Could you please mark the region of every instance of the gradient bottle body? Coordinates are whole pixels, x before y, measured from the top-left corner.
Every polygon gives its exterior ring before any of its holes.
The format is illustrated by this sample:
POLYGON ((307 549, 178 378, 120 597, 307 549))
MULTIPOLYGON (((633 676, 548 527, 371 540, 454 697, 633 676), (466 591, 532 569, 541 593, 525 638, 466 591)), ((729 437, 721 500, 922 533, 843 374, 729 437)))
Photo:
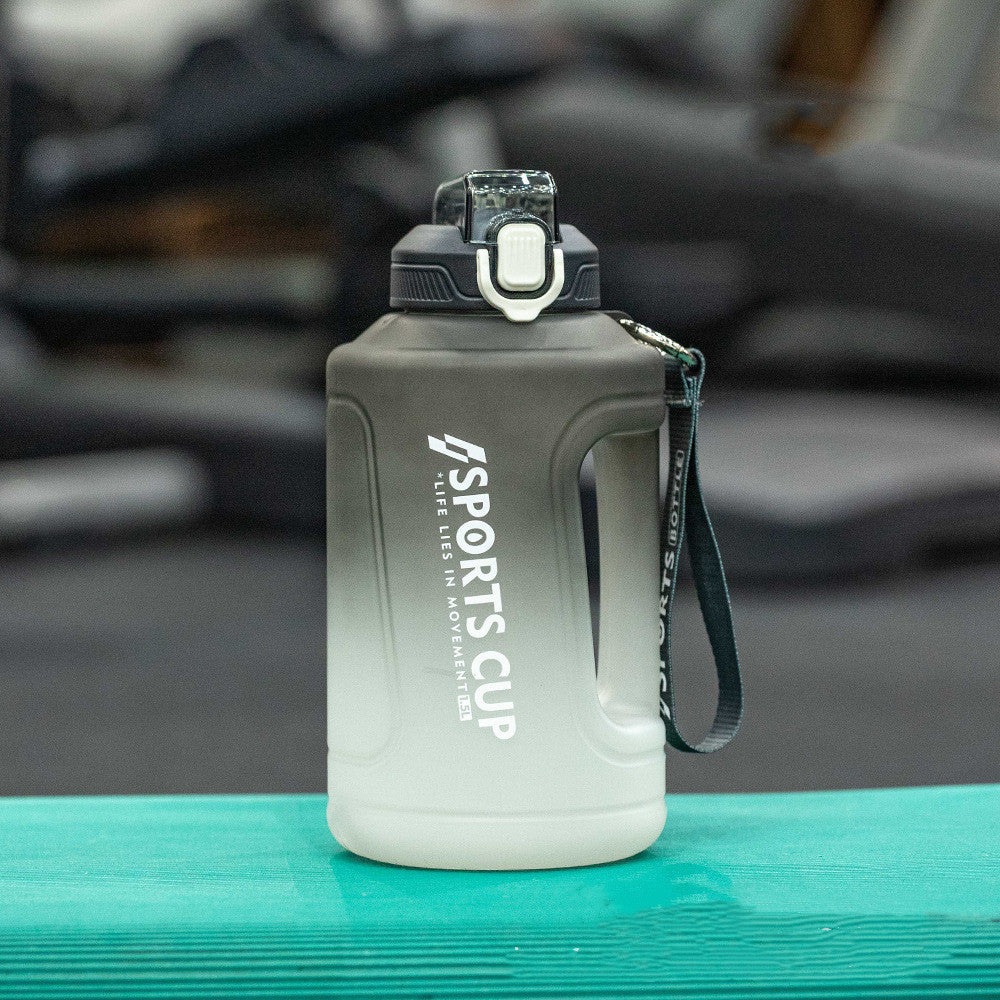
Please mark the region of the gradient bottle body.
POLYGON ((342 846, 377 860, 432 867, 485 868, 552 867, 614 860, 648 847, 663 825, 663 728, 658 715, 657 604, 657 430, 663 418, 662 361, 598 309, 567 309, 512 323, 497 311, 420 309, 388 314, 354 342, 334 350, 328 365, 329 678, 328 682, 330 826, 342 846), (580 462, 595 443, 602 558, 600 670, 595 669, 578 485, 580 462))

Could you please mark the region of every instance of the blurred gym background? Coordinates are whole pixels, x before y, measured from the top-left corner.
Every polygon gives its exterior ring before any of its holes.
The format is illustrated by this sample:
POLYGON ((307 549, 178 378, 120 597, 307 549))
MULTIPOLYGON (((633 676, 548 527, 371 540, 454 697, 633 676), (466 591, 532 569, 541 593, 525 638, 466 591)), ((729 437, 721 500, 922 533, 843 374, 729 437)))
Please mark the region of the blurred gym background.
MULTIPOLYGON (((561 218, 578 226, 602 249, 603 300, 709 355, 702 461, 732 586, 749 694, 745 730, 733 748, 711 759, 668 758, 668 788, 679 791, 772 790, 1000 780, 1000 29, 1000 5, 983 0, 505 0, 5 0, 2 10, 2 265, 0 269, 0 794, 319 791, 325 783, 323 360, 332 346, 356 335, 387 308, 389 247, 413 224, 427 220, 436 183, 478 166, 550 169, 560 187, 561 218)), ((708 723, 711 664, 688 586, 677 645, 681 706, 693 730, 708 723)), ((592 522, 592 488, 583 476, 583 508, 592 522)))

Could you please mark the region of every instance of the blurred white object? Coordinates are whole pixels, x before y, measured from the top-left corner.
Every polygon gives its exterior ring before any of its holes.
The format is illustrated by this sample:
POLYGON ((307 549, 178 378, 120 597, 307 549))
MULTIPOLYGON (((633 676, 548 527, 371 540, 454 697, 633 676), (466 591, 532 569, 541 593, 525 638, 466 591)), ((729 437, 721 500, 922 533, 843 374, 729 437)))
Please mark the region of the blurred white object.
POLYGON ((537 0, 466 0, 400 0, 400 5, 404 11, 407 24, 413 31, 428 32, 453 24, 487 21, 494 23, 504 21, 523 26, 526 20, 536 15, 541 8, 537 0))
POLYGON ((199 463, 186 454, 172 450, 150 449, 0 462, 0 545, 35 538, 70 534, 111 534, 190 522, 206 511, 210 494, 207 475, 199 463))
POLYGON ((151 78, 163 71, 192 39, 239 21, 258 5, 258 0, 90 0, 10 0, 7 16, 10 43, 15 55, 58 76, 95 72, 107 72, 133 78, 151 78))
MULTIPOLYGON (((192 43, 207 36, 236 28, 262 6, 265 0, 10 0, 5 10, 6 30, 13 53, 28 67, 45 76, 48 83, 79 85, 82 78, 152 81, 166 72, 192 43)), ((390 0, 312 0, 304 6, 317 25, 346 45, 361 50, 373 50, 389 44, 397 33, 399 12, 390 0)), ((509 8, 510 4, 485 5, 451 0, 418 0, 401 6, 406 17, 417 25, 440 23, 509 8)))
POLYGON ((947 116, 974 116, 997 117, 996 98, 997 31, 1000 14, 996 4, 977 0, 895 0, 888 7, 877 31, 860 91, 864 99, 840 133, 840 146, 867 141, 915 142, 935 132, 947 116))
POLYGON ((435 177, 454 177, 484 166, 504 166, 504 158, 494 119, 487 105, 474 99, 458 99, 441 106, 417 118, 411 125, 415 145, 423 161, 432 166, 435 177))
POLYGON ((684 53, 686 59, 711 76, 741 81, 770 75, 774 61, 802 4, 796 0, 627 0, 541 0, 534 7, 542 17, 551 22, 590 25, 604 27, 653 47, 663 45, 684 53))

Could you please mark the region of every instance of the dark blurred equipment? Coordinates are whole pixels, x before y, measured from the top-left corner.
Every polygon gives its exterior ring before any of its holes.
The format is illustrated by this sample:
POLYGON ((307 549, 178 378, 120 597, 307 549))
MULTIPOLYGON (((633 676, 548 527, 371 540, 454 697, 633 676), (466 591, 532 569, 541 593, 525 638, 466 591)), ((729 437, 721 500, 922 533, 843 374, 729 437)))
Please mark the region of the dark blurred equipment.
POLYGON ((207 473, 210 485, 210 512, 241 524, 266 525, 285 529, 303 527, 319 532, 323 525, 324 451, 324 407, 319 395, 185 380, 132 376, 121 373, 91 373, 83 377, 75 372, 43 371, 26 386, 8 393, 3 400, 1 458, 23 458, 152 447, 180 450, 195 457, 207 473))
POLYGON ((205 514, 207 485, 201 467, 185 454, 149 449, 142 451, 85 454, 81 456, 0 462, 0 546, 67 535, 77 539, 87 536, 171 527, 198 519, 205 514))
POLYGON ((330 261, 308 256, 300 259, 215 260, 85 264, 21 263, 7 294, 10 308, 50 338, 69 337, 80 340, 126 342, 161 338, 178 321, 197 321, 271 323, 285 329, 296 329, 305 324, 329 321, 338 286, 338 273, 330 261))
MULTIPOLYGON (((632 31, 627 17, 605 12, 597 22, 595 53, 500 102, 499 132, 508 159, 552 166, 574 218, 601 235, 605 299, 708 349, 718 371, 734 380, 810 385, 818 378, 883 388, 951 371, 957 385, 980 385, 996 354, 983 326, 1000 311, 992 270, 994 234, 1000 231, 1000 168, 968 154, 882 143, 821 158, 789 146, 767 128, 795 98, 765 84, 796 10, 785 1, 704 4, 652 31, 632 31), (655 194, 631 217, 616 193, 638 186, 655 194), (734 88, 754 85, 750 98, 734 88)), ((396 144, 415 112, 455 95, 493 91, 537 74, 552 61, 543 31, 469 28, 408 37, 373 55, 344 52, 297 4, 267 4, 238 32, 198 42, 176 68, 141 123, 70 138, 38 137, 24 151, 15 216, 23 222, 186 184, 283 174, 290 159, 313 153, 330 178, 326 199, 340 244, 334 257, 82 264, 23 262, 10 268, 8 304, 48 338, 119 341, 163 338, 179 322, 272 322, 291 332, 310 322, 347 337, 383 307, 383 259, 408 211, 373 169, 366 189, 353 143, 378 137, 396 144)), ((305 395, 265 396, 222 387, 210 391, 188 379, 51 375, 10 397, 6 454, 12 458, 92 448, 162 446, 192 449, 211 472, 218 511, 271 524, 320 525, 319 411, 305 395), (253 463, 259 492, 254 497, 226 467, 253 463), (299 473, 296 490, 286 490, 282 472, 293 453, 299 473)), ((848 570, 844 545, 832 563, 809 553, 799 526, 753 509, 735 476, 714 486, 713 502, 732 512, 723 533, 768 543, 769 559, 746 557, 747 571, 765 575, 848 570)), ((719 439, 740 441, 758 410, 751 399, 715 417, 719 439)), ((812 416, 840 434, 852 400, 826 400, 812 416)), ((810 531, 817 539, 845 516, 830 501, 810 531)), ((855 465, 837 463, 843 482, 881 466, 875 457, 855 465)), ((922 426, 923 410, 899 402, 898 425, 922 426)), ((778 444, 794 470, 797 440, 778 444)), ((864 494, 872 510, 892 508, 871 490, 864 494)), ((813 4, 809 16, 823 20, 823 5, 813 4)), ((865 547, 864 562, 884 558, 865 547)))
MULTIPOLYGON (((671 95, 652 85, 636 87, 626 75, 601 73, 567 77, 511 105, 502 120, 504 137, 515 159, 549 164, 582 226, 609 234, 601 265, 610 279, 622 274, 622 308, 653 310, 643 315, 652 323, 697 337, 708 350, 715 344, 739 349, 743 322, 749 311, 769 302, 802 300, 867 309, 904 309, 971 331, 993 343, 992 327, 1000 316, 1000 292, 993 278, 996 234, 1000 231, 1000 158, 971 155, 947 143, 911 148, 886 143, 855 147, 825 158, 776 146, 761 155, 760 108, 752 102, 671 95), (637 185, 658 195, 615 221, 607 209, 624 185, 637 185), (635 242, 615 244, 632 230, 635 242), (626 103, 633 111, 628 117, 619 112, 626 103)), ((868 354, 882 346, 899 358, 889 327, 864 348, 868 354)), ((911 370, 925 369, 930 359, 913 352, 911 370)))
POLYGON ((892 572, 998 545, 997 514, 1000 501, 1000 416, 994 407, 962 405, 882 394, 840 393, 742 394, 708 400, 704 414, 705 432, 711 435, 712 449, 702 477, 731 576, 752 580, 857 579, 892 572))
MULTIPOLYGON (((785 585, 806 580, 850 580, 883 575, 998 546, 997 513, 1000 488, 1000 415, 992 408, 871 393, 815 393, 735 393, 708 398, 702 419, 707 451, 702 486, 731 578, 748 584, 785 585)), ((596 536, 597 524, 592 465, 587 462, 582 474, 585 525, 596 536)), ((661 488, 666 491, 670 455, 661 454, 661 488)), ((592 575, 599 571, 596 548, 588 552, 592 575)))
MULTIPOLYGON (((318 30, 299 3, 269 3, 236 34, 198 42, 175 70, 143 123, 70 139, 41 138, 26 150, 22 194, 29 207, 64 206, 69 200, 115 199, 232 170, 246 170, 248 151, 266 152, 269 159, 330 142, 344 143, 387 133, 415 113, 446 100, 521 81, 541 71, 551 59, 534 34, 486 25, 452 29, 422 37, 411 35, 388 48, 371 54, 346 54, 327 33, 318 30)), ((257 172, 274 164, 255 162, 257 172)))
MULTIPOLYGON (((961 103, 977 86, 974 69, 987 62, 998 15, 980 4, 917 5, 885 48, 906 50, 909 63, 895 94, 871 96, 807 82, 761 85, 762 74, 750 74, 751 88, 721 78, 711 87, 684 86, 666 74, 640 76, 617 64, 575 66, 501 103, 499 130, 512 160, 545 163, 557 177, 581 227, 604 234, 602 261, 607 295, 627 309, 734 362, 734 371, 768 378, 762 358, 742 355, 748 319, 763 306, 809 304, 819 310, 837 309, 844 331, 824 357, 824 374, 837 362, 842 377, 853 367, 852 345, 864 357, 885 360, 895 376, 927 378, 950 365, 950 353, 907 352, 912 325, 884 323, 878 337, 852 336, 846 310, 898 310, 939 323, 942 342, 957 334, 967 345, 978 341, 984 388, 997 376, 994 329, 1000 312, 997 281, 993 280, 996 235, 1000 230, 1000 160, 996 125, 961 103), (785 119, 844 120, 848 144, 823 157, 789 137, 785 119), (634 185, 656 195, 618 213, 616 192, 634 185), (892 125, 851 130, 850 119, 879 119, 880 109, 900 106, 892 125), (928 17, 940 34, 927 33, 928 17)), ((808 381, 809 362, 825 349, 807 326, 796 345, 786 343, 781 369, 808 381)), ((703 17, 721 16, 727 4, 698 5, 703 17)))
MULTIPOLYGON (((375 53, 346 53, 295 3, 271 3, 232 35, 198 42, 177 67, 141 123, 72 137, 40 136, 13 154, 20 164, 12 211, 15 246, 31 242, 28 234, 76 211, 100 212, 105 205, 185 187, 233 183, 242 188, 276 175, 306 183, 295 161, 308 157, 309 187, 284 194, 286 201, 317 201, 338 234, 324 255, 82 263, 25 259, 9 267, 6 303, 49 343, 158 341, 183 322, 275 324, 290 337, 309 324, 321 324, 331 331, 326 345, 353 334, 384 309, 388 291, 384 262, 407 213, 386 189, 379 169, 365 171, 352 151, 361 140, 398 139, 408 118, 447 100, 519 82, 539 72, 550 58, 534 33, 480 25, 413 36, 375 53)), ((320 527, 322 520, 322 404, 318 396, 201 383, 191 379, 51 369, 41 364, 4 399, 2 455, 14 459, 111 448, 176 447, 197 455, 211 477, 214 511, 244 522, 320 527)))
POLYGON ((546 67, 554 56, 535 33, 481 24, 407 36, 376 52, 348 52, 317 26, 302 3, 278 2, 263 4, 249 21, 231 34, 197 42, 155 94, 138 122, 75 135, 37 135, 14 151, 19 181, 9 211, 14 246, 29 247, 36 232, 75 214, 96 221, 116 206, 193 188, 211 192, 233 188, 251 205, 269 205, 274 215, 307 209, 334 227, 335 241, 301 264, 299 275, 277 262, 201 265, 198 277, 157 261, 138 268, 25 265, 13 275, 13 291, 18 309, 43 329, 62 334, 71 319, 88 337, 161 336, 163 322, 172 318, 277 319, 281 322, 320 321, 348 336, 382 311, 387 289, 385 282, 371 281, 372 268, 411 221, 387 170, 355 155, 359 143, 385 143, 391 148, 405 138, 407 120, 442 103, 525 81, 546 67), (323 275, 321 288, 311 278, 310 269, 323 275))

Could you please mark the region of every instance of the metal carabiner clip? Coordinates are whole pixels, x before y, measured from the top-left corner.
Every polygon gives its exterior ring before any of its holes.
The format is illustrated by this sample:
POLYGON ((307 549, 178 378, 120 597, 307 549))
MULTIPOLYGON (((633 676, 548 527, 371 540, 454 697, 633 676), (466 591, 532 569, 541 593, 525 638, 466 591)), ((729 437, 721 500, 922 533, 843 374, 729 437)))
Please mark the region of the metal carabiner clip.
POLYGON ((698 358, 690 351, 672 339, 649 327, 630 318, 618 316, 617 320, 628 333, 636 339, 656 348, 663 354, 670 357, 688 367, 696 367, 700 364, 698 358))

